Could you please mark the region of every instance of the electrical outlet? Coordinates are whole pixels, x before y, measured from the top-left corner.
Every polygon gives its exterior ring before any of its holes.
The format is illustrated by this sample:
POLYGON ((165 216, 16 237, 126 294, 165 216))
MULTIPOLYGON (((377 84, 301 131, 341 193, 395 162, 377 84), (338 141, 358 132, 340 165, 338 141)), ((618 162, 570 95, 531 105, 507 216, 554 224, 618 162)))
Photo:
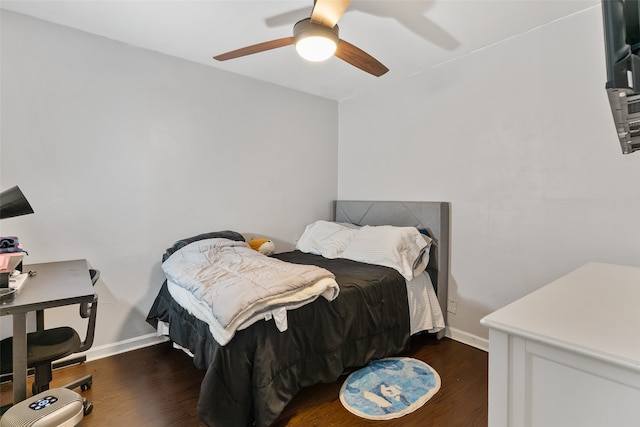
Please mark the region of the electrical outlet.
POLYGON ((447 311, 452 314, 456 314, 457 308, 457 299, 455 298, 448 298, 447 311))

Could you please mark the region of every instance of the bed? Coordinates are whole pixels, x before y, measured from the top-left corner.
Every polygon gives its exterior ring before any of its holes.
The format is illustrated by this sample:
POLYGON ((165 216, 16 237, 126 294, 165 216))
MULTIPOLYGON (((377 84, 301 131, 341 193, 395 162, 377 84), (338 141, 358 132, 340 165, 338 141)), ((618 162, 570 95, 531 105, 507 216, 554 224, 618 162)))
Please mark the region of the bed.
MULTIPOLYGON (((318 266, 331 272, 339 286, 339 293, 335 299, 318 298, 287 313, 287 327, 283 332, 274 321, 258 321, 236 331, 224 346, 214 339, 209 324, 192 314, 173 298, 165 280, 146 320, 192 356, 195 366, 206 371, 201 385, 197 411, 201 419, 209 426, 268 426, 274 422, 287 404, 300 389, 319 383, 336 381, 342 374, 366 365, 370 361, 399 353, 407 347, 413 323, 409 301, 407 280, 395 270, 384 266, 368 264, 342 258, 331 259, 297 250, 273 255, 273 258, 294 264, 318 266)), ((441 202, 335 201, 334 206, 334 222, 370 226, 388 225, 426 230, 432 239, 426 273, 433 287, 442 316, 446 316, 446 308, 449 267, 449 203, 441 202)), ((235 239, 238 233, 225 231, 203 234, 176 242, 163 256, 163 261, 187 245, 214 236, 235 239)), ((444 335, 444 329, 437 332, 438 339, 444 335)))

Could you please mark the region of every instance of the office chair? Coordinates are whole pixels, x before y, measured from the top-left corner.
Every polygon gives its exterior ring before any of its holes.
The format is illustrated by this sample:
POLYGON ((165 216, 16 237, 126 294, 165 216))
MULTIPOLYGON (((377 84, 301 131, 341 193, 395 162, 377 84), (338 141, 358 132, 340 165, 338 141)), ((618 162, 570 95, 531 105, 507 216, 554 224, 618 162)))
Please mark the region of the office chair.
MULTIPOLYGON (((37 331, 27 334, 27 345, 28 355, 27 366, 35 370, 35 376, 31 391, 34 395, 49 389, 49 384, 52 379, 52 368, 53 362, 75 353, 83 352, 89 349, 93 344, 98 301, 98 295, 94 294, 93 302, 80 304, 80 316, 89 319, 86 336, 82 342, 77 332, 72 327, 58 327, 44 330, 44 317, 41 311, 37 313, 37 331)), ((12 373, 13 369, 13 337, 8 337, 0 342, 0 369, 2 374, 12 373)), ((80 387, 82 391, 88 390, 92 384, 92 375, 87 375, 63 387, 71 389, 80 387)), ((98 279, 100 274, 98 270, 89 270, 93 286, 98 279)), ((86 415, 91 412, 93 405, 84 399, 84 414, 86 415)))

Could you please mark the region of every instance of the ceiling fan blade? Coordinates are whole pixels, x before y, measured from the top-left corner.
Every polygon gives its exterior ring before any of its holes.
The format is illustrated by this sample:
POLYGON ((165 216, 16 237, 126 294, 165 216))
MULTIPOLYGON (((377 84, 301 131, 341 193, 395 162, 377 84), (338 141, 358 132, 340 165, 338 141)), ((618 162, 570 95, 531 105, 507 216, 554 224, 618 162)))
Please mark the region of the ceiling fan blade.
POLYGON ((224 53, 213 57, 215 59, 219 61, 223 61, 257 53, 294 44, 294 37, 287 37, 260 43, 224 53))
POLYGON ((339 58, 352 65, 360 69, 377 77, 379 77, 389 71, 389 69, 373 57, 357 47, 341 39, 340 38, 335 55, 339 58))
POLYGON ((298 9, 269 17, 265 19, 265 24, 270 28, 278 27, 288 25, 293 25, 302 19, 309 17, 309 11, 308 7, 298 9))
POLYGON ((311 22, 317 24, 321 24, 330 28, 334 27, 350 5, 351 0, 316 0, 313 9, 311 16, 311 22))

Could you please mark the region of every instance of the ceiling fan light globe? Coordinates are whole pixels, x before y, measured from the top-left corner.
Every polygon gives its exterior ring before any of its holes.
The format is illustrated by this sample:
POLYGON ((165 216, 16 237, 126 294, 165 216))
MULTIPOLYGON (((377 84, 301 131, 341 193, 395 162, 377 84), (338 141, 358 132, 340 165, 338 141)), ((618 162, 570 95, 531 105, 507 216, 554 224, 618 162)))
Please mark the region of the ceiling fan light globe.
POLYGON ((296 50, 300 56, 307 60, 316 62, 323 61, 331 57, 335 53, 339 39, 339 29, 337 25, 331 28, 321 24, 311 22, 311 18, 306 18, 296 23, 294 27, 293 36, 296 50))
POLYGON ((301 57, 309 61, 318 62, 326 60, 335 54, 337 46, 335 41, 322 36, 310 36, 312 37, 301 38, 296 44, 296 50, 301 57))

